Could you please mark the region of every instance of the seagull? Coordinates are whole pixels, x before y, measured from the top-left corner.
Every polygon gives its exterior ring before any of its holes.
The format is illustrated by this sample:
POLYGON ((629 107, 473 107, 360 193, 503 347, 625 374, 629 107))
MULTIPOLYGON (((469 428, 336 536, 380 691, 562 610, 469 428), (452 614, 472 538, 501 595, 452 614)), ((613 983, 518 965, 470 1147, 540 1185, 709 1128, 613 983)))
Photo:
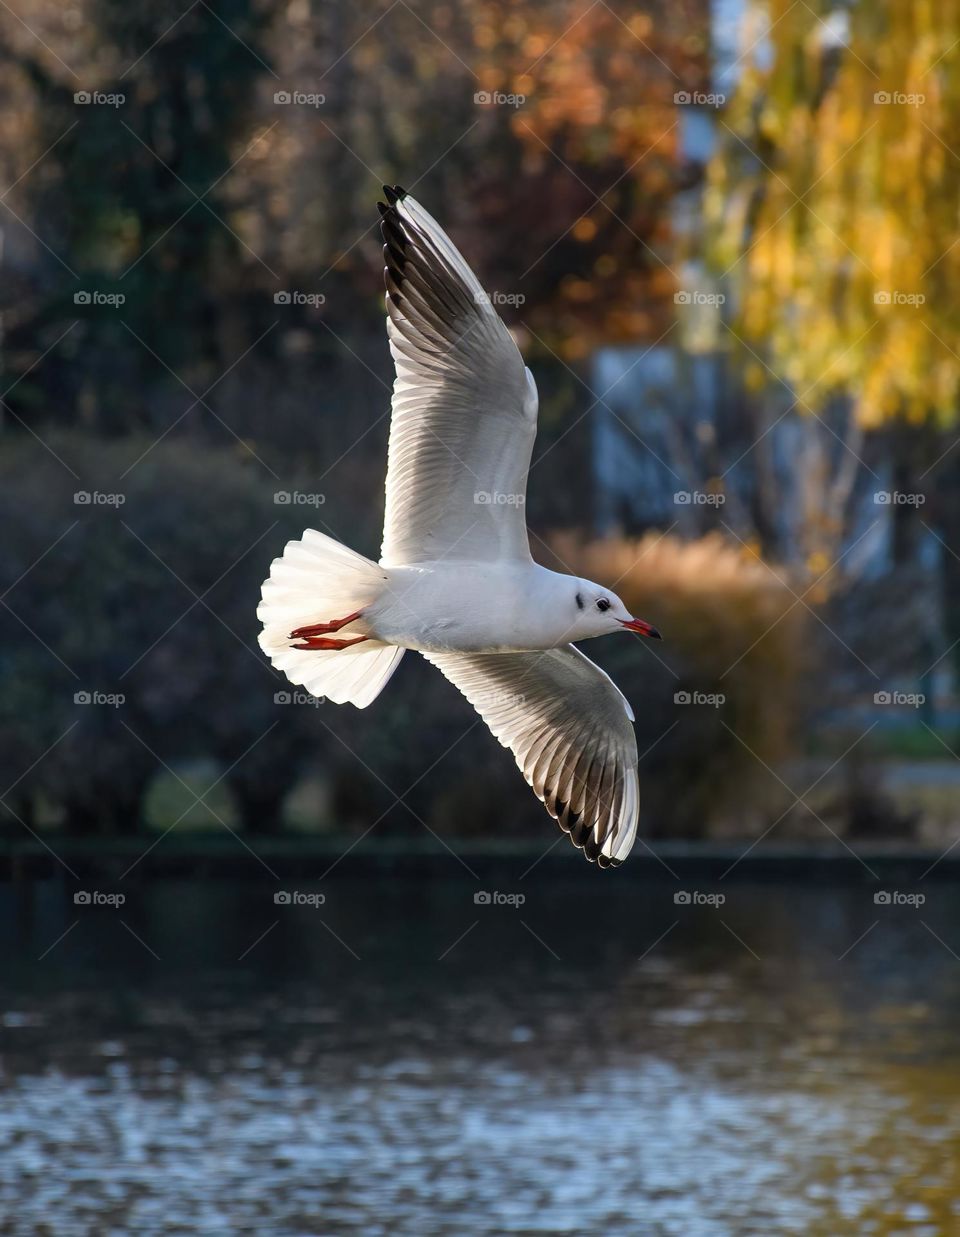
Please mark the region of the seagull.
POLYGON ((379 563, 310 528, 273 561, 257 613, 264 627, 258 641, 276 669, 317 697, 365 708, 381 693, 407 649, 418 651, 463 694, 502 745, 510 749, 526 781, 576 847, 603 868, 620 864, 634 846, 639 810, 637 751, 631 706, 607 674, 576 648, 574 642, 624 630, 659 639, 657 629, 631 614, 617 595, 598 583, 546 569, 531 558, 524 512, 526 486, 537 422, 539 393, 514 341, 465 259, 431 215, 402 188, 383 186, 387 202, 378 203, 384 244, 388 341, 396 372, 392 394, 384 530, 379 563))

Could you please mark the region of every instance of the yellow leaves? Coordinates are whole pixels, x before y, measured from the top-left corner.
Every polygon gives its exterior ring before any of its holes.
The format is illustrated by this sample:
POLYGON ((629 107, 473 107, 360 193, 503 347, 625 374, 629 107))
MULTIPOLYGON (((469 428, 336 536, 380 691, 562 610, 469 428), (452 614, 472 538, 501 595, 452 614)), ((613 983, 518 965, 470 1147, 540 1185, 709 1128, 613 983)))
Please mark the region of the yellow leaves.
MULTIPOLYGON (((930 5, 921 0, 879 0, 849 9, 849 43, 830 73, 813 37, 819 24, 807 6, 770 0, 772 64, 750 64, 725 120, 739 137, 723 130, 705 201, 715 262, 731 269, 738 312, 731 325, 744 342, 807 397, 814 410, 839 383, 852 394, 864 424, 876 425, 893 416, 954 415, 960 377, 960 244, 956 244, 960 183, 960 0, 930 5)), ((750 381, 771 382, 770 376, 751 362, 750 381)))
POLYGON ((755 392, 763 389, 769 383, 768 374, 765 368, 757 362, 753 361, 747 361, 744 371, 745 384, 748 390, 755 392))
POLYGON ((572 234, 578 241, 585 242, 592 241, 596 234, 597 228, 596 224, 590 217, 586 216, 577 221, 572 230, 572 234))

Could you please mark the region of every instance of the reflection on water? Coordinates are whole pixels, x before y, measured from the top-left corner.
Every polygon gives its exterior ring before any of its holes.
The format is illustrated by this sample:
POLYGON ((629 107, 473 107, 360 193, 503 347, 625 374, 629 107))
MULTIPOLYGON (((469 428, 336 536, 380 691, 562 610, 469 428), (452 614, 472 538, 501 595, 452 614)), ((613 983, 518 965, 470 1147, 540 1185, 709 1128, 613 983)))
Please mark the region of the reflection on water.
POLYGON ((0 910, 5 957, 0 1046, 0 1215, 8 1233, 505 1234, 934 1234, 960 1232, 960 1075, 956 1031, 960 996, 960 912, 954 887, 932 885, 923 909, 874 906, 871 888, 732 885, 723 908, 673 905, 673 886, 616 881, 527 881, 525 905, 475 905, 470 882, 326 881, 323 907, 274 905, 273 885, 202 882, 130 886, 123 908, 73 905, 73 890, 54 885, 3 893, 0 910))

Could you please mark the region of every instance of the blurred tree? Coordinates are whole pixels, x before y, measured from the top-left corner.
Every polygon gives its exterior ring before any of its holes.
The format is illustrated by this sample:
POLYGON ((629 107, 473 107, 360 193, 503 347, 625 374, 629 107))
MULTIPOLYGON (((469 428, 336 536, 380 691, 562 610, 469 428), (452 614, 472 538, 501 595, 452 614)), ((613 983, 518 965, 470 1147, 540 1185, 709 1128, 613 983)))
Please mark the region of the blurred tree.
POLYGON ((755 388, 770 382, 766 364, 796 392, 799 407, 819 411, 839 392, 852 397, 856 422, 872 429, 891 419, 955 421, 960 377, 960 315, 954 291, 960 269, 960 250, 956 242, 956 205, 960 187, 960 153, 955 149, 960 117, 960 96, 955 85, 960 64, 960 2, 947 0, 935 7, 921 0, 884 0, 840 6, 833 0, 794 4, 787 0, 762 0, 753 6, 755 46, 746 52, 740 85, 720 128, 722 137, 709 170, 708 213, 714 228, 713 257, 734 290, 733 328, 744 343, 746 370, 755 388))
POLYGON ((375 11, 340 0, 322 4, 301 0, 287 9, 274 28, 273 59, 286 89, 325 95, 322 105, 272 107, 264 154, 248 166, 259 187, 259 212, 251 212, 249 240, 275 269, 312 271, 327 291, 325 320, 334 325, 355 313, 356 289, 365 290, 369 319, 379 331, 380 278, 379 237, 370 205, 381 180, 399 181, 419 194, 475 261, 492 291, 501 293, 506 316, 523 318, 544 341, 570 360, 584 357, 598 340, 655 338, 665 327, 674 284, 659 250, 669 242, 669 204, 691 173, 680 155, 678 110, 672 102, 675 91, 702 86, 707 68, 707 5, 701 0, 638 9, 625 3, 584 7, 562 0, 532 8, 509 0, 479 0, 461 7, 434 0, 413 10, 383 0, 375 11))
POLYGON ((522 108, 493 107, 489 129, 507 128, 518 144, 517 192, 504 192, 513 181, 491 166, 481 183, 480 228, 505 237, 525 256, 523 290, 531 305, 524 315, 536 332, 571 360, 588 356, 597 344, 657 339, 672 321, 675 278, 665 258, 671 247, 671 201, 695 172, 681 157, 682 110, 673 102, 675 93, 705 88, 709 64, 707 6, 694 0, 668 5, 527 5, 491 0, 478 5, 474 28, 475 68, 482 90, 526 97, 522 108))
MULTIPOLYGON (((380 246, 374 202, 382 179, 414 185, 471 256, 509 320, 527 322, 526 343, 568 388, 544 403, 545 432, 559 432, 588 406, 553 351, 576 363, 600 341, 658 337, 668 322, 673 283, 661 251, 670 243, 670 201, 693 173, 681 157, 675 91, 703 85, 707 66, 707 1, 583 6, 556 0, 532 10, 511 0, 478 0, 455 8, 440 0, 412 8, 382 0, 372 11, 341 0, 281 4, 231 0, 184 9, 168 0, 148 8, 115 0, 80 0, 68 10, 45 2, 34 6, 31 32, 0 11, 9 73, 0 88, 27 120, 0 125, 0 163, 9 170, 3 358, 10 379, 8 425, 53 420, 109 435, 142 428, 184 436, 204 426, 218 443, 236 433, 276 470, 327 467, 360 441, 337 471, 355 496, 382 463, 391 373, 384 340, 380 246), (74 305, 74 292, 93 289, 126 297, 123 306, 74 305), (124 96, 120 106, 74 104, 77 88, 124 96), (322 304, 274 304, 283 289, 321 296, 322 304), (517 104, 475 101, 499 91, 517 104)), ((373 538, 379 511, 356 511, 373 538)))
MULTIPOLYGON (((172 416, 169 401, 156 396, 172 386, 166 364, 199 392, 207 389, 236 357, 224 349, 225 323, 238 314, 246 278, 258 260, 231 227, 228 216, 239 205, 233 196, 242 182, 227 175, 257 134, 252 118, 256 83, 266 68, 258 47, 266 17, 250 0, 221 0, 216 9, 165 2, 145 7, 120 0, 87 0, 67 23, 54 9, 40 8, 34 20, 52 26, 51 42, 60 45, 62 55, 20 38, 2 54, 30 86, 34 134, 19 147, 36 150, 37 168, 19 189, 19 205, 40 241, 33 255, 32 295, 11 297, 5 307, 7 369, 22 380, 10 404, 21 415, 34 420, 38 410, 61 421, 79 421, 96 432, 119 433, 145 425, 165 428, 172 416), (53 341, 71 319, 80 321, 59 350, 60 366, 27 374, 37 356, 38 338, 53 341), (124 297, 119 306, 74 303, 77 293, 124 297)), ((201 404, 191 421, 198 422, 208 415, 201 404)))

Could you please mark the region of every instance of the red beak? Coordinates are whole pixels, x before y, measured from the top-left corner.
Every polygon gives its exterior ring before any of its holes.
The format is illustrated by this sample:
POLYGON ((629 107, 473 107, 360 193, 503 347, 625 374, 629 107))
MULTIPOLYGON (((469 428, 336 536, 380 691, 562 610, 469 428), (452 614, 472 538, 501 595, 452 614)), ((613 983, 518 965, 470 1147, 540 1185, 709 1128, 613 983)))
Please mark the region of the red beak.
POLYGON ((658 630, 648 622, 637 618, 634 618, 628 621, 620 620, 625 629, 632 631, 649 638, 658 639, 662 638, 658 630))

